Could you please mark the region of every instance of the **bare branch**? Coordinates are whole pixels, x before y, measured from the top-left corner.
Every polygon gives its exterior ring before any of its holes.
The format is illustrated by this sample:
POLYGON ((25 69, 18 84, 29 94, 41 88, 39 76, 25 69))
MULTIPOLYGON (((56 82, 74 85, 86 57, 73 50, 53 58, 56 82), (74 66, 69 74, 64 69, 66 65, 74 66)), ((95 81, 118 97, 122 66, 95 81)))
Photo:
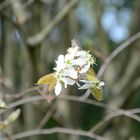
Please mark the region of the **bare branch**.
POLYGON ((97 123, 96 125, 92 127, 90 131, 92 132, 96 132, 98 129, 102 127, 110 121, 111 121, 112 118, 122 115, 119 113, 112 113, 110 114, 97 123))
POLYGON ((130 109, 129 111, 134 114, 139 113, 140 113, 140 108, 136 108, 134 109, 130 109))
POLYGON ((42 128, 51 117, 54 113, 55 111, 56 110, 52 109, 47 112, 46 113, 39 123, 37 127, 35 128, 38 129, 42 128))
POLYGON ((53 28, 67 15, 71 10, 79 1, 80 0, 71 0, 56 16, 53 20, 42 29, 38 34, 27 39, 27 43, 32 46, 33 46, 39 43, 46 37, 47 37, 50 32, 50 30, 51 32, 53 28))
POLYGON ((98 72, 97 77, 101 78, 105 71, 107 67, 116 56, 126 48, 132 43, 138 39, 140 38, 140 32, 137 33, 133 36, 127 40, 113 51, 104 61, 104 62, 101 66, 98 72))
MULTIPOLYGON (((81 98, 77 96, 74 96, 65 95, 61 96, 58 96, 57 99, 63 100, 76 101, 89 104, 97 106, 103 108, 105 108, 113 110, 116 109, 105 105, 104 103, 98 102, 94 100, 88 99, 84 100, 81 98)), ((34 102, 44 100, 45 100, 47 99, 43 97, 45 96, 38 95, 40 96, 35 96, 24 98, 8 105, 8 109, 10 109, 26 103, 34 102)), ((0 113, 1 115, 1 111, 0 113)))
MULTIPOLYGON (((16 0, 4 0, 4 2, 0 3, 0 10, 2 10, 7 7, 13 2, 16 0)), ((26 2, 21 6, 26 7, 27 7, 31 5, 34 1, 35 0, 27 0, 27 2, 26 2)))
POLYGON ((140 111, 140 109, 136 110, 130 110, 124 111, 126 110, 121 110, 115 111, 107 116, 98 123, 92 128, 91 129, 90 131, 95 132, 100 128, 102 127, 114 118, 120 116, 122 116, 123 115, 133 119, 139 122, 140 122, 140 117, 134 114, 133 113, 137 111, 140 111))
POLYGON ((47 87, 47 85, 40 85, 38 86, 37 86, 26 89, 25 90, 18 93, 12 94, 13 95, 9 94, 6 94, 5 97, 7 99, 14 99, 23 98, 26 94, 30 95, 32 95, 27 93, 31 93, 39 90, 40 88, 47 87))
POLYGON ((67 128, 61 128, 58 127, 54 128, 46 129, 42 129, 32 130, 16 134, 10 137, 15 140, 28 137, 38 135, 52 134, 57 133, 61 133, 73 135, 77 135, 84 136, 96 139, 97 140, 106 140, 106 139, 91 132, 80 130, 73 129, 67 128))
MULTIPOLYGON (((115 112, 117 115, 117 117, 119 113, 119 116, 122 115, 126 116, 135 120, 139 122, 140 122, 140 117, 134 114, 130 111, 134 111, 132 110, 127 110, 119 109, 108 106, 103 103, 99 102, 89 99, 83 100, 83 99, 76 96, 72 96, 64 95, 66 96, 62 95, 64 96, 59 96, 56 98, 62 100, 77 101, 83 103, 85 103, 97 106, 103 108, 109 109, 111 111, 115 111, 115 112)), ((1 111, 0 114, 1 114, 8 110, 18 106, 26 103, 39 101, 44 100, 45 100, 47 99, 42 96, 34 96, 32 97, 24 98, 8 105, 8 109, 4 111, 1 111)))

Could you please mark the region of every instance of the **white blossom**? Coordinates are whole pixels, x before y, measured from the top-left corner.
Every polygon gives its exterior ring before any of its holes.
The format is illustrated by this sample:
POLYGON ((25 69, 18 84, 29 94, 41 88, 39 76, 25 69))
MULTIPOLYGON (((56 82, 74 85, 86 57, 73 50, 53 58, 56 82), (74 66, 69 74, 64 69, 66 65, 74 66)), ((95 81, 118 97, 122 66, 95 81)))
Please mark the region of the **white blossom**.
POLYGON ((86 73, 89 69, 90 68, 90 64, 88 62, 79 72, 79 73, 83 74, 81 73, 86 73))
MULTIPOLYGON (((71 47, 67 50, 67 54, 65 55, 59 55, 57 60, 56 61, 56 67, 54 69, 56 72, 56 80, 57 80, 55 88, 55 94, 58 95, 59 95, 63 87, 67 88, 67 85, 74 85, 76 83, 77 85, 80 76, 81 74, 85 74, 89 69, 91 65, 95 63, 94 60, 93 56, 87 51, 81 50, 80 48, 75 41, 72 41, 72 47, 71 47)), ((80 87, 80 89, 84 88, 84 89, 93 85, 93 83, 84 83, 86 84, 82 87, 80 87)))
POLYGON ((77 76, 77 72, 76 74, 75 71, 70 69, 71 70, 67 69, 69 70, 65 69, 67 70, 61 70, 63 71, 56 72, 56 76, 57 82, 55 88, 55 94, 58 96, 59 95, 61 91, 63 86, 66 88, 67 88, 67 85, 74 85, 75 83, 74 77, 76 80, 77 76))
POLYGON ((72 66, 71 68, 64 70, 63 75, 63 76, 72 78, 73 79, 77 79, 78 77, 78 73, 72 66))

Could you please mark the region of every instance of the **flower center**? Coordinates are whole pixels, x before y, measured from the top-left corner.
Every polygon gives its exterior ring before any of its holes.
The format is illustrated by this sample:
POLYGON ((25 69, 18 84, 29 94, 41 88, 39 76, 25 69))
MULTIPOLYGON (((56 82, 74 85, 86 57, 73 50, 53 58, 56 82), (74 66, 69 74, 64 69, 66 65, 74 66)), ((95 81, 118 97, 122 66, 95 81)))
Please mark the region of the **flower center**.
POLYGON ((66 64, 71 64, 71 62, 72 61, 68 60, 67 59, 66 64))

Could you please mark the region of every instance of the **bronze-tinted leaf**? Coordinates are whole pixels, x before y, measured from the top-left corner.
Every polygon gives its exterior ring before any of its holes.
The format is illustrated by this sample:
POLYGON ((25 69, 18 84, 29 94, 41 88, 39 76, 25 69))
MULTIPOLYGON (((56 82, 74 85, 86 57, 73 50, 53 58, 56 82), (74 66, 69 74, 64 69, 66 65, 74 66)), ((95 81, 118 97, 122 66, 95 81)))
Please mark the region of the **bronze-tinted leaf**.
MULTIPOLYGON (((92 93, 92 94, 95 98, 95 99, 99 101, 103 100, 103 92, 102 87, 98 87, 94 86, 96 87, 90 89, 92 93)), ((86 74, 86 78, 88 81, 97 80, 97 77, 95 72, 91 67, 86 74)))
POLYGON ((95 88, 97 87, 90 89, 92 93, 92 94, 95 98, 98 102, 99 101, 103 100, 103 92, 102 88, 95 88))
POLYGON ((50 73, 52 74, 48 74, 40 78, 37 82, 38 85, 43 84, 47 84, 49 88, 48 90, 50 91, 54 89, 56 84, 56 80, 55 73, 50 73))
POLYGON ((94 71, 91 67, 85 75, 87 80, 91 81, 97 79, 95 71, 94 71))

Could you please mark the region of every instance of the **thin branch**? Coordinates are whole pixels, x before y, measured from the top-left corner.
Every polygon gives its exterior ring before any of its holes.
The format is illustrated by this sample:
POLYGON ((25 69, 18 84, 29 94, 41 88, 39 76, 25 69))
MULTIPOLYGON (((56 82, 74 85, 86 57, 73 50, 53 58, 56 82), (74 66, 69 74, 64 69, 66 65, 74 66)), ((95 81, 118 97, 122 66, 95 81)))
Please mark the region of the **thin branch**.
POLYGON ((96 139, 97 140, 108 140, 91 132, 80 130, 73 129, 67 128, 63 128, 55 127, 57 128, 43 129, 31 130, 24 132, 19 133, 12 136, 10 137, 15 140, 28 137, 38 135, 44 135, 49 134, 60 133, 73 135, 77 135, 84 136, 96 139))
POLYGON ((39 43, 48 36, 48 35, 57 24, 68 14, 71 10, 79 1, 80 0, 71 0, 71 2, 70 0, 66 6, 64 6, 64 7, 56 16, 53 20, 42 29, 38 34, 31 37, 27 39, 27 43, 32 46, 33 46, 39 43))
MULTIPOLYGON (((4 2, 0 3, 0 10, 2 10, 10 5, 14 0, 4 0, 4 2)), ((35 0, 27 0, 27 2, 23 3, 22 7, 23 5, 23 7, 27 7, 31 5, 34 1, 35 0)))
POLYGON ((55 111, 56 110, 52 109, 47 112, 46 113, 39 123, 37 127, 35 128, 38 129, 43 128, 43 127, 46 123, 51 117, 54 113, 55 111))
MULTIPOLYGON (((131 110, 126 110, 118 109, 107 106, 103 103, 98 102, 90 99, 84 100, 83 100, 80 98, 76 96, 72 96, 64 95, 66 96, 62 95, 64 96, 59 96, 55 99, 65 100, 74 101, 76 101, 89 104, 98 106, 99 107, 109 109, 110 111, 114 111, 120 113, 118 114, 123 115, 133 119, 139 122, 140 122, 140 117, 132 113, 131 110)), ((8 110, 18 106, 26 103, 39 101, 44 100, 45 100, 47 99, 42 96, 32 96, 34 97, 30 97, 22 99, 10 104, 9 106, 8 104, 8 109, 4 111, 1 111, 0 114, 1 114, 8 110)))
MULTIPOLYGON (((140 121, 140 117, 134 114, 133 114, 132 110, 117 110, 119 111, 115 111, 107 116, 98 123, 92 128, 91 129, 90 131, 95 132, 100 128, 102 127, 114 118, 120 116, 122 116, 123 115, 133 119, 134 120, 138 121, 139 123, 140 121)), ((139 110, 140 112, 140 109, 139 110)))
POLYGON ((13 94, 11 95, 12 94, 7 94, 5 95, 6 99, 16 99, 23 98, 26 94, 31 95, 27 93, 31 93, 39 90, 40 88, 47 87, 47 85, 40 85, 38 86, 37 86, 26 89, 25 90, 18 93, 13 94))
POLYGON ((140 32, 137 33, 133 36, 127 40, 113 51, 104 61, 104 62, 101 66, 98 72, 97 77, 101 78, 105 71, 107 67, 116 56, 126 48, 132 43, 138 39, 140 38, 140 32))
MULTIPOLYGON (((45 96, 38 95, 40 96, 34 96, 21 99, 12 103, 8 105, 8 109, 0 112, 0 114, 2 114, 8 110, 24 104, 38 101, 46 100, 47 99, 43 97, 45 96)), ((65 95, 67 96, 58 96, 57 99, 65 100, 76 101, 77 101, 89 104, 98 106, 104 108, 108 108, 105 104, 97 102, 98 101, 91 100, 89 99, 85 100, 85 101, 80 98, 76 96, 71 96, 65 95)), ((25 92, 21 93, 24 94, 24 93, 25 92)))
MULTIPOLYGON (((119 110, 119 109, 108 106, 105 104, 101 102, 98 102, 94 100, 90 99, 83 100, 83 98, 81 98, 78 96, 63 95, 61 96, 56 97, 56 99, 63 100, 75 101, 83 103, 97 106, 103 108, 108 109, 112 111, 116 111, 119 110)), ((8 109, 7 110, 11 109, 20 105, 27 103, 35 102, 38 101, 45 100, 47 99, 43 97, 45 96, 37 95, 39 96, 33 96, 21 99, 15 102, 8 105, 8 109)), ((21 95, 28 93, 29 91, 33 91, 37 89, 37 86, 36 88, 32 88, 28 89, 27 90, 24 94, 24 92, 21 92, 21 95)), ((130 109, 130 111, 132 111, 135 109, 130 109)), ((1 115, 3 113, 1 112, 0 112, 1 115)), ((138 114, 138 109, 137 112, 138 114)))
POLYGON ((136 108, 134 109, 130 109, 129 111, 133 114, 135 114, 140 113, 140 108, 136 108))
MULTIPOLYGON (((63 100, 76 101, 89 104, 97 106, 102 108, 106 108, 109 109, 107 108, 114 110, 114 108, 111 108, 107 106, 103 103, 92 100, 91 99, 83 100, 79 97, 75 96, 72 96, 65 95, 61 96, 58 96, 57 99, 63 100)), ((15 102, 8 105, 8 109, 7 110, 11 109, 20 105, 27 103, 35 102, 38 101, 45 100, 47 99, 42 96, 40 94, 39 96, 35 96, 24 98, 20 100, 16 101, 15 102)), ((1 115, 1 111, 0 113, 1 115)))
POLYGON ((93 127, 89 130, 92 132, 95 132, 100 128, 104 126, 106 123, 107 125, 107 122, 111 121, 112 118, 116 117, 121 115, 121 114, 117 112, 118 113, 112 113, 107 116, 100 121, 93 127))

